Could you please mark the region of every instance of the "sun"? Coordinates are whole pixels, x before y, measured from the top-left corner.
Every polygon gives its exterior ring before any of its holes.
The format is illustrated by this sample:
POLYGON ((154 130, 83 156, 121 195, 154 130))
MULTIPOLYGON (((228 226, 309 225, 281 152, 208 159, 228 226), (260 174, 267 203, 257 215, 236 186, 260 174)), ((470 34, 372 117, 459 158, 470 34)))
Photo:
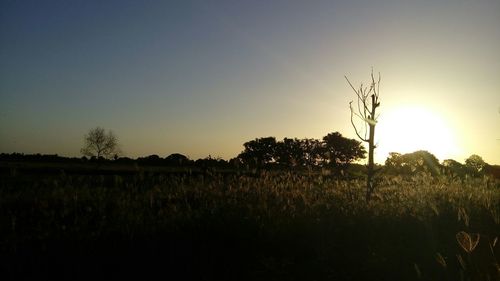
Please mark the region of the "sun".
POLYGON ((376 153, 379 162, 384 162, 387 157, 389 152, 409 153, 419 150, 426 150, 435 155, 438 159, 442 160, 456 156, 459 152, 458 140, 451 126, 439 112, 435 112, 425 107, 415 106, 401 106, 388 111, 380 115, 376 129, 376 139, 378 143, 376 153))

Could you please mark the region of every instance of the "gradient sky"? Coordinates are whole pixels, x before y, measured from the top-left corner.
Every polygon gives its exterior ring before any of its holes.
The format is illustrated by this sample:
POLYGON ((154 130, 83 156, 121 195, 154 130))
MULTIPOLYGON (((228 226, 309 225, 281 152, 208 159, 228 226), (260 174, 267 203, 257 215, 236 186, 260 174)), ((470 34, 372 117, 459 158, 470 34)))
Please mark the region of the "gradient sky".
MULTIPOLYGON (((500 0, 410 1, 398 0, 376 1, 229 1, 99 1, 81 0, 42 1, 2 0, 0 7, 0 152, 40 153, 79 156, 84 134, 92 127, 101 126, 114 131, 126 156, 135 157, 156 154, 163 157, 178 152, 195 159, 210 155, 227 159, 234 157, 242 150, 245 141, 264 136, 318 138, 336 130, 348 137, 356 137, 350 123, 348 103, 355 97, 343 76, 347 75, 353 83, 368 82, 371 67, 382 73, 380 118, 379 126, 383 127, 398 108, 419 107, 428 110, 451 132, 456 149, 432 151, 440 160, 452 158, 462 162, 473 153, 480 155, 488 163, 500 165, 500 0)), ((375 159, 382 163, 390 149, 387 143, 409 141, 397 134, 402 127, 382 130, 385 134, 377 136, 380 149, 375 159)), ((416 128, 421 135, 436 134, 425 129, 433 123, 427 118, 416 128)), ((391 119, 405 120, 404 114, 391 119)))

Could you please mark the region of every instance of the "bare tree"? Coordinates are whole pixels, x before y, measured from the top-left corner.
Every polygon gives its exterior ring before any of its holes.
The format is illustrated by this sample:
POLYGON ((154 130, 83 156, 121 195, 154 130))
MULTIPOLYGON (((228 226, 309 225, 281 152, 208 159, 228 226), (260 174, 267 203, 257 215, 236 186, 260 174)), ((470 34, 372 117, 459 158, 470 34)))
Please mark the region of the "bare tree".
POLYGON ((379 73, 377 82, 375 79, 372 68, 371 77, 371 82, 369 87, 364 87, 362 83, 358 89, 355 88, 346 76, 344 76, 350 86, 354 91, 357 97, 357 105, 354 109, 353 101, 349 102, 351 115, 351 123, 355 130, 357 137, 368 144, 368 155, 366 200, 369 201, 374 190, 375 186, 373 179, 375 173, 374 166, 374 150, 376 147, 374 143, 375 129, 378 117, 376 114, 376 109, 380 106, 379 97, 379 88, 381 77, 379 73), (359 121, 361 121, 362 127, 359 129, 359 121), (358 119, 358 125, 356 125, 355 119, 358 119))
POLYGON ((98 159, 102 157, 105 158, 109 158, 118 155, 119 151, 117 138, 111 130, 106 133, 105 129, 100 127, 95 127, 97 128, 90 129, 84 137, 84 145, 80 152, 85 156, 94 157, 98 159))

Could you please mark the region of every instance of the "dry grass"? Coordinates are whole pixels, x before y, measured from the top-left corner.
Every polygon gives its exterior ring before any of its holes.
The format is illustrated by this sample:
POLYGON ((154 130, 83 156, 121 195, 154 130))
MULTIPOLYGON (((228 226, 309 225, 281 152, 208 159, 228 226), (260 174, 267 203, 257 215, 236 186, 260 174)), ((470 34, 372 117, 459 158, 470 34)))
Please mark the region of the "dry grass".
POLYGON ((264 173, 259 176, 208 174, 203 176, 187 175, 140 175, 132 177, 108 176, 60 176, 24 180, 15 177, 3 178, 0 190, 0 248, 4 256, 16 256, 9 268, 25 268, 36 271, 33 261, 22 259, 26 252, 41 256, 48 252, 60 253, 61 247, 77 258, 83 254, 79 244, 96 250, 97 254, 133 244, 142 249, 154 245, 159 249, 170 248, 170 262, 175 265, 185 251, 190 251, 183 263, 188 263, 206 279, 221 279, 244 275, 251 279, 261 279, 374 280, 478 280, 499 280, 498 264, 499 246, 496 240, 500 233, 500 184, 487 178, 458 181, 422 174, 409 179, 401 177, 380 178, 373 200, 368 205, 364 200, 364 181, 347 181, 319 175, 310 176, 291 173, 264 173), (188 250, 176 248, 178 243, 189 243, 188 250), (114 247, 108 248, 109 241, 117 241, 114 247), (206 258, 210 263, 198 262, 206 258))

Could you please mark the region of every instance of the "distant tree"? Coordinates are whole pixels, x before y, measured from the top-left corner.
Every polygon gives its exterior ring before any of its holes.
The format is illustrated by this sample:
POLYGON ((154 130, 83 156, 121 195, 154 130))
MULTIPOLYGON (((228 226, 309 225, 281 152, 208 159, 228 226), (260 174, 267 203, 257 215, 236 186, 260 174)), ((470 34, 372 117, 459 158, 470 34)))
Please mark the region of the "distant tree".
POLYGON ((219 157, 213 157, 210 155, 202 159, 198 159, 195 161, 195 165, 204 169, 211 168, 230 168, 230 166, 229 162, 219 157))
MULTIPOLYGON (((494 179, 500 180, 500 165, 491 165, 487 164, 484 168, 484 173, 490 176, 494 179)), ((500 188, 500 185, 499 186, 500 188)))
POLYGON ((455 176, 462 177, 465 173, 465 166, 459 162, 455 160, 451 159, 444 159, 442 163, 444 170, 447 174, 453 177, 457 177, 455 176))
POLYGON ((305 153, 304 148, 300 140, 296 138, 295 139, 289 138, 284 138, 283 141, 277 142, 274 157, 276 160, 277 164, 287 167, 302 167, 305 163, 305 153))
POLYGON ((190 162, 189 158, 182 154, 178 153, 173 153, 166 157, 165 160, 168 165, 179 166, 181 166, 189 163, 190 162))
POLYGON ((403 157, 401 153, 395 152, 390 152, 389 155, 385 161, 385 168, 387 172, 392 173, 400 173, 402 169, 403 165, 403 157))
POLYGON ((81 150, 81 154, 90 157, 94 157, 98 159, 103 158, 110 158, 115 157, 116 159, 120 152, 119 151, 117 138, 111 130, 106 133, 105 129, 100 127, 95 127, 97 128, 90 129, 84 137, 84 145, 81 150))
POLYGON ((302 149, 304 153, 304 165, 307 167, 311 168, 315 167, 320 166, 323 164, 324 160, 322 156, 323 150, 324 152, 323 146, 321 141, 316 139, 302 139, 301 142, 302 149))
POLYGON ((429 172, 433 175, 439 174, 441 165, 439 164, 439 160, 431 153, 427 151, 421 150, 410 153, 402 154, 393 152, 389 153, 389 157, 385 160, 386 168, 390 171, 405 174, 409 174, 421 172, 429 172))
POLYGON ((371 76, 372 83, 371 81, 370 87, 363 87, 362 83, 358 89, 356 89, 345 75, 345 78, 357 96, 357 105, 355 110, 352 106, 353 101, 349 102, 351 115, 351 123, 358 137, 364 142, 368 143, 368 157, 366 189, 366 201, 369 201, 375 187, 373 179, 375 173, 374 164, 374 155, 375 145, 374 141, 375 135, 375 127, 377 122, 378 116, 376 113, 376 109, 380 106, 379 97, 379 89, 381 77, 379 72, 378 81, 375 81, 372 69, 371 76), (356 116, 362 124, 363 129, 359 129, 354 120, 356 116))
POLYGON ((486 163, 479 155, 474 154, 465 160, 465 165, 468 172, 474 175, 480 175, 487 164, 486 163))
POLYGON ((413 172, 414 171, 419 172, 426 171, 430 172, 432 175, 436 175, 440 173, 440 165, 439 161, 436 156, 429 152, 424 150, 420 150, 415 152, 404 155, 404 160, 413 172))
POLYGON ((81 159, 77 158, 71 158, 60 156, 56 154, 45 154, 43 155, 39 153, 35 154, 29 154, 17 153, 15 152, 10 154, 4 153, 0 154, 0 160, 3 161, 16 161, 39 162, 81 162, 81 159))
POLYGON ((327 163, 332 167, 341 167, 345 166, 354 161, 365 158, 366 151, 362 145, 362 143, 354 139, 349 139, 344 137, 338 132, 334 132, 327 135, 323 137, 323 156, 327 163))
POLYGON ((455 167, 459 168, 457 167, 461 167, 464 165, 459 162, 453 159, 445 159, 444 161, 443 159, 442 165, 445 167, 455 168, 455 167))
POLYGON ((397 152, 390 152, 388 157, 385 162, 385 165, 389 168, 398 168, 402 166, 403 159, 402 158, 402 154, 397 152))
POLYGON ((161 165, 162 163, 162 159, 157 155, 155 154, 144 157, 141 157, 137 158, 137 162, 141 164, 150 165, 161 165))
POLYGON ((114 161, 117 163, 127 164, 131 164, 135 163, 135 160, 128 157, 120 157, 114 161))
POLYGON ((275 137, 266 137, 262 138, 258 138, 254 140, 244 143, 244 151, 237 156, 240 158, 243 164, 247 165, 250 167, 262 167, 266 165, 275 161, 275 155, 277 143, 275 137))

